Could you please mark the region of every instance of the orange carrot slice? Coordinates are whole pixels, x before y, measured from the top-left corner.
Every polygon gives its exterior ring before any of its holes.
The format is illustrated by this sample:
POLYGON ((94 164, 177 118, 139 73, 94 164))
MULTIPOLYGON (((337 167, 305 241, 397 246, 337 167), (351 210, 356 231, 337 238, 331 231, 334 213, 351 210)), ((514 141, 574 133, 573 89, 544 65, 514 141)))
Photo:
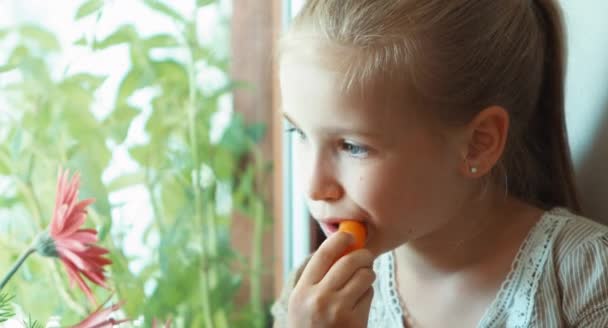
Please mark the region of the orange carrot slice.
POLYGON ((355 250, 363 248, 365 244, 367 234, 366 229, 364 224, 358 221, 352 220, 345 220, 340 222, 338 230, 346 232, 354 236, 354 241, 351 245, 343 255, 343 256, 355 250))

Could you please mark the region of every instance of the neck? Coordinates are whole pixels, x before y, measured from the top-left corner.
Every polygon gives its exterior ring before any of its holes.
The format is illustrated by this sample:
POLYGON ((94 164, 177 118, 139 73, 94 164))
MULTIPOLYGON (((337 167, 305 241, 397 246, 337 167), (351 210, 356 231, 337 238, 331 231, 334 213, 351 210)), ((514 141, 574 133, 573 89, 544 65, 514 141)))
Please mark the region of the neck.
POLYGON ((507 243, 520 242, 520 235, 525 235, 538 219, 542 212, 524 203, 509 197, 498 196, 491 199, 486 198, 483 202, 469 203, 442 227, 425 236, 402 245, 395 250, 396 261, 400 271, 406 270, 411 274, 426 280, 440 279, 454 274, 473 270, 505 248, 507 243))

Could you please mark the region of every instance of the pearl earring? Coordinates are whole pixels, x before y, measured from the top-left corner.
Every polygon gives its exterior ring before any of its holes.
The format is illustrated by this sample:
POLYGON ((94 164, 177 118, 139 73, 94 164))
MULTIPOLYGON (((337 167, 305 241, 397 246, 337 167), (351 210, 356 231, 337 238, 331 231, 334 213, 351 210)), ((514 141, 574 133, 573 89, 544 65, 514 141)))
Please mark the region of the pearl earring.
POLYGON ((478 170, 476 167, 472 167, 471 166, 470 171, 472 174, 476 174, 478 170))

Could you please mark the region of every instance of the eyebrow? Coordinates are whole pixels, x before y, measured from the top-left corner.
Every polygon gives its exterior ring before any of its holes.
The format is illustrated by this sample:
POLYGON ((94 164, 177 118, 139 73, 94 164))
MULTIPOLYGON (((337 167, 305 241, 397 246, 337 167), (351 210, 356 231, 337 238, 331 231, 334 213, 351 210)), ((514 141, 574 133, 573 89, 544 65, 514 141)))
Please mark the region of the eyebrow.
MULTIPOLYGON (((357 134, 368 137, 375 138, 381 138, 382 136, 380 133, 376 132, 364 131, 356 130, 341 128, 333 128, 335 129, 331 129, 331 133, 336 134, 357 134)), ((297 128, 299 128, 299 126, 295 123, 293 119, 288 116, 284 111, 283 114, 283 118, 291 125, 297 128)))

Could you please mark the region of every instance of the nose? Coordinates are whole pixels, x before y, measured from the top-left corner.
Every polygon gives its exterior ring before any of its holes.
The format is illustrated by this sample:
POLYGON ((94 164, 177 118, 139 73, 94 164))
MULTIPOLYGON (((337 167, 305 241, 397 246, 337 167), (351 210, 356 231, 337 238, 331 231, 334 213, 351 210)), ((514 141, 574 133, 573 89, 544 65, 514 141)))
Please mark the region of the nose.
POLYGON ((335 171, 335 165, 331 159, 321 156, 315 156, 311 164, 308 182, 308 195, 311 200, 316 201, 321 201, 332 202, 337 201, 343 197, 344 191, 342 186, 336 176, 335 171))

